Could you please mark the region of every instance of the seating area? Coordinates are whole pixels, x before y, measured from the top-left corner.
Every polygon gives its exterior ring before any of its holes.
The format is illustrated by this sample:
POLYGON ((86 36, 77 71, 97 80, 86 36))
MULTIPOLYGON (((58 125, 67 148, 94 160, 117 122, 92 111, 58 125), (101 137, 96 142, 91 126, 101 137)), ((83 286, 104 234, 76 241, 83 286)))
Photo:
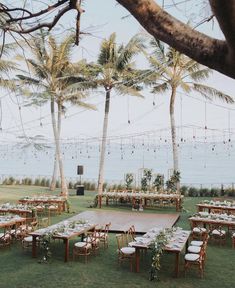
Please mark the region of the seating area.
MULTIPOLYGON (((149 213, 137 213, 129 210, 128 207, 119 211, 115 208, 109 207, 107 211, 97 209, 84 212, 76 215, 64 213, 51 218, 52 224, 47 227, 41 227, 37 225, 25 235, 24 230, 30 223, 26 225, 26 221, 21 224, 11 226, 11 232, 18 231, 17 241, 11 234, 11 245, 5 245, 6 249, 1 249, 9 260, 13 259, 21 263, 21 269, 25 269, 27 262, 31 265, 35 271, 46 274, 45 269, 58 269, 62 274, 62 270, 70 271, 70 277, 65 276, 67 283, 71 280, 82 285, 75 275, 81 273, 93 283, 92 273, 100 269, 107 274, 109 285, 113 286, 115 277, 118 277, 120 285, 125 287, 125 282, 131 281, 136 287, 153 287, 156 283, 149 282, 148 278, 152 255, 151 242, 155 239, 160 227, 154 228, 153 221, 160 220, 163 215, 167 217, 174 214, 170 213, 159 214, 155 212, 149 213), (51 259, 48 265, 37 264, 43 255, 44 247, 40 239, 40 231, 44 231, 48 236, 53 226, 57 231, 52 237, 49 245, 51 253, 51 259), (91 230, 87 231, 76 230, 76 225, 84 225, 85 216, 91 216, 90 225, 91 230), (145 233, 140 232, 147 222, 150 226, 145 233), (144 225, 140 225, 141 217, 147 217, 144 225), (119 242, 115 235, 122 235, 119 242), (72 218, 77 215, 82 215, 76 220, 72 218), (120 223, 122 213, 124 222, 120 223), (66 260, 66 252, 67 248, 69 252, 66 260), (97 222, 91 217, 96 217, 97 222), (58 226, 59 222, 64 225, 58 226), (137 266, 139 270, 136 274, 137 266), (117 230, 119 226, 121 230, 117 230)), ((234 240, 231 225, 229 231, 225 225, 226 237, 225 243, 220 244, 212 239, 209 224, 203 225, 204 223, 197 225, 199 230, 195 229, 195 235, 192 228, 188 219, 191 213, 184 212, 175 226, 188 227, 184 229, 180 229, 170 236, 169 240, 160 259, 161 267, 159 272, 160 278, 173 282, 177 273, 178 277, 176 285, 177 288, 194 283, 203 288, 199 278, 203 278, 204 283, 216 285, 214 278, 215 272, 220 280, 220 271, 215 263, 219 262, 223 264, 221 269, 227 270, 234 256, 234 240), (210 235, 206 241, 204 235, 210 235), (209 232, 204 233, 204 228, 209 232)), ((80 203, 80 198, 71 198, 72 206, 71 211, 79 212, 82 207, 80 203)), ((190 203, 200 199, 187 199, 191 211, 197 208, 190 203)), ((107 287, 107 283, 98 276, 99 282, 102 286, 107 287)), ((45 281, 41 279, 44 286, 52 281, 46 276, 45 281)), ((230 272, 226 272, 230 279, 234 277, 230 272)), ((35 280, 31 277, 31 283, 37 286, 35 280)), ((32 277, 37 277, 32 269, 32 277)), ((174 225, 174 221, 170 222, 170 227, 174 225)), ((158 285, 163 288, 161 280, 158 285)), ((10 265, 15 265, 11 260, 10 265)), ((89 197, 94 197, 91 193, 89 197)))

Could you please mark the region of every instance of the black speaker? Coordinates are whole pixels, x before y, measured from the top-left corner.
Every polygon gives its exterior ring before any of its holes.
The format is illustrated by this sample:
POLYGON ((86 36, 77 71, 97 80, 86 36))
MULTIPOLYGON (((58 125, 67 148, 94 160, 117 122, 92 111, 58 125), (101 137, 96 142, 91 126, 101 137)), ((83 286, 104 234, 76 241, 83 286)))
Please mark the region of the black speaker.
POLYGON ((77 166, 77 175, 83 175, 83 166, 77 166))
POLYGON ((76 195, 79 195, 84 196, 84 186, 80 185, 78 185, 76 191, 76 195))

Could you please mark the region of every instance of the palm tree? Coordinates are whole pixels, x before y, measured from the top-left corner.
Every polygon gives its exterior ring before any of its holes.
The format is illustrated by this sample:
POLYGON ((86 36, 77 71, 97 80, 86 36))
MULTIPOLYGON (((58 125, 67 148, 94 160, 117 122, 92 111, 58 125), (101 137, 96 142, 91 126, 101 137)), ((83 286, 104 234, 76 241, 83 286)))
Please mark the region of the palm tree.
POLYGON ((0 87, 4 89, 15 90, 16 87, 15 82, 14 80, 10 80, 10 78, 9 74, 17 69, 17 65, 14 61, 7 59, 3 59, 3 57, 7 57, 8 58, 10 57, 10 53, 14 50, 15 46, 14 44, 5 44, 4 46, 0 45, 0 87))
POLYGON ((19 79, 25 84, 29 86, 30 90, 22 90, 23 93, 30 97, 31 104, 40 105, 50 100, 50 107, 53 131, 56 151, 55 156, 53 174, 51 184, 51 191, 55 188, 57 169, 59 163, 59 167, 61 182, 61 191, 63 195, 68 196, 68 191, 65 178, 61 153, 60 143, 61 125, 62 115, 65 109, 65 102, 70 102, 76 105, 88 108, 93 108, 92 106, 83 102, 83 100, 86 96, 81 89, 73 86, 73 84, 83 80, 79 72, 79 63, 71 63, 71 56, 74 40, 74 36, 72 35, 67 36, 61 43, 57 44, 54 37, 51 34, 48 38, 48 46, 46 43, 46 34, 41 33, 35 37, 34 37, 31 44, 32 52, 34 59, 26 59, 27 64, 30 69, 29 75, 18 75, 19 79), (36 93, 34 90, 35 86, 38 90, 36 93), (56 106, 57 104, 57 120, 56 117, 56 106), (74 76, 76 74, 79 76, 74 76))
POLYGON ((100 158, 99 167, 98 184, 99 206, 101 208, 101 201, 104 179, 104 169, 105 155, 109 113, 111 97, 111 91, 113 90, 122 95, 128 94, 129 95, 143 97, 140 93, 141 88, 138 84, 138 79, 141 78, 141 71, 133 68, 132 58, 144 48, 141 38, 137 35, 130 39, 127 45, 117 45, 116 40, 116 35, 114 32, 110 37, 102 42, 100 52, 98 56, 97 66, 95 65, 97 73, 94 81, 99 87, 103 87, 105 92, 105 104, 103 125, 100 158))
POLYGON ((147 56, 153 72, 149 78, 145 80, 153 86, 152 93, 160 94, 170 90, 170 105, 169 110, 170 114, 173 157, 173 167, 174 171, 179 171, 178 154, 176 136, 175 117, 175 101, 178 89, 180 89, 186 93, 190 93, 193 91, 198 93, 205 98, 210 100, 217 98, 228 103, 233 103, 234 101, 231 97, 216 89, 207 85, 200 83, 208 79, 213 70, 203 66, 172 48, 165 49, 162 43, 153 39, 150 43, 154 50, 151 56, 147 56))

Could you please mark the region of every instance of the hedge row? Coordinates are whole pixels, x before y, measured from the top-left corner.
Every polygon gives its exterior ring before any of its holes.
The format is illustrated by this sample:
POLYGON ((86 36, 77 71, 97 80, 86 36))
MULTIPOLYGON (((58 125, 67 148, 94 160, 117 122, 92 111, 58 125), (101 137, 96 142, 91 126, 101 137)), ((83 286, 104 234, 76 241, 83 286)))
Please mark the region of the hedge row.
MULTIPOLYGON (((235 189, 231 188, 222 189, 220 188, 198 188, 186 186, 182 186, 180 189, 182 195, 192 197, 220 197, 222 196, 235 197, 235 189)), ((20 180, 13 177, 8 177, 10 178, 5 178, 2 183, 4 185, 32 185, 36 186, 49 187, 50 185, 50 179, 46 178, 38 178, 34 179, 34 180, 28 177, 24 178, 20 180)), ((125 190, 125 185, 119 184, 109 185, 106 183, 104 183, 104 189, 113 190, 125 190)), ((97 183, 93 182, 85 181, 81 183, 84 185, 84 189, 90 191, 95 191, 97 187, 97 183)), ((77 185, 81 184, 79 182, 75 182, 69 181, 68 186, 69 189, 76 189, 77 185)), ((60 188, 60 184, 58 180, 56 183, 56 188, 60 188)))

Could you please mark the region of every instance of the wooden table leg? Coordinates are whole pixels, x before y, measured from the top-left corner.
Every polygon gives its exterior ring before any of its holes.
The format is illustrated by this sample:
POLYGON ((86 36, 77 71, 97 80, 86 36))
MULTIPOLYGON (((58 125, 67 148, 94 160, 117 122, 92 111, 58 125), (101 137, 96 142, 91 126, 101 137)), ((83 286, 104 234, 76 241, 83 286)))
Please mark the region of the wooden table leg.
POLYGON ((69 239, 64 239, 63 242, 64 240, 65 247, 65 251, 64 262, 68 262, 69 260, 69 239))
POLYGON ((35 258, 36 258, 37 254, 37 249, 36 240, 37 236, 36 235, 32 235, 32 257, 35 258))
POLYGON ((175 255, 176 253, 175 260, 175 277, 178 278, 179 274, 179 257, 180 259, 179 255, 180 257, 180 252, 176 252, 175 255))
POLYGON ((136 272, 139 273, 140 271, 140 248, 136 247, 136 258, 135 256, 136 260, 135 258, 136 262, 135 260, 136 264, 135 262, 136 266, 136 272))

